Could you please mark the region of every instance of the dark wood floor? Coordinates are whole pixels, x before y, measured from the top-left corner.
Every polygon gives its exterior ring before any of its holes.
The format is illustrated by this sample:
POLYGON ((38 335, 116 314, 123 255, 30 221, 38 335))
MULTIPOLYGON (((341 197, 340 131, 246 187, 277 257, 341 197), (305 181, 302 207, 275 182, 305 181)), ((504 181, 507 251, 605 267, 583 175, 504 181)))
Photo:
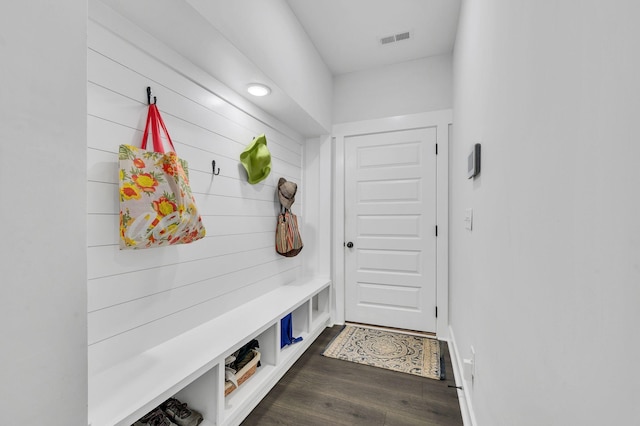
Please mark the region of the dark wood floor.
POLYGON ((321 355, 325 348, 342 327, 327 328, 245 420, 242 425, 246 426, 293 425, 315 426, 340 425, 394 426, 415 425, 459 426, 463 424, 456 389, 447 386, 454 385, 453 375, 448 348, 443 344, 445 363, 446 380, 440 381, 329 358, 321 355))

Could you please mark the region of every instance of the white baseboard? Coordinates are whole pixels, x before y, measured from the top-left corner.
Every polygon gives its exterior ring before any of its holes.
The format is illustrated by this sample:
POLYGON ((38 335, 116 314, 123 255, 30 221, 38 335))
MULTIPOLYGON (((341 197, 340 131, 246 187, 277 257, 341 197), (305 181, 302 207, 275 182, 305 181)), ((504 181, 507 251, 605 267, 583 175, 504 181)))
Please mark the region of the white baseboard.
POLYGON ((451 326, 449 326, 449 340, 448 340, 454 374, 458 395, 459 402, 463 420, 464 426, 477 426, 477 425, 470 395, 470 390, 464 381, 462 371, 463 365, 455 339, 453 330, 451 326))

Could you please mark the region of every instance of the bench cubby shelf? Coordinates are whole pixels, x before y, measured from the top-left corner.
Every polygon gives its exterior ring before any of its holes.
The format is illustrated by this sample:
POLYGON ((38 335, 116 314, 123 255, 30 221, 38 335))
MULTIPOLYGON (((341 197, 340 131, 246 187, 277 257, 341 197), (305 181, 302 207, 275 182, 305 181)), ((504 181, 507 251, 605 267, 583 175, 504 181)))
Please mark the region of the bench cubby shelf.
POLYGON ((94 426, 128 426, 168 398, 174 396, 202 413, 205 418, 202 426, 225 425, 237 425, 244 419, 310 345, 330 322, 330 296, 331 282, 327 279, 306 279, 278 288, 164 343, 89 378, 89 425, 94 426), (261 365, 253 376, 228 396, 224 397, 224 358, 255 337, 260 343, 261 365), (303 337, 303 341, 280 349, 280 319, 290 312, 293 314, 293 335, 303 337))

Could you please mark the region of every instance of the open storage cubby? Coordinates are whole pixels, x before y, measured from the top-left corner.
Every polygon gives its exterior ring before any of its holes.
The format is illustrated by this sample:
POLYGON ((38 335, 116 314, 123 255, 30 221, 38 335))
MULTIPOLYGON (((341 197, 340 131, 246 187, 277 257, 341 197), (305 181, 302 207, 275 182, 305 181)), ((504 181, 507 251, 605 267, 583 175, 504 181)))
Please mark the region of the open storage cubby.
POLYGON ((280 352, 280 362, 287 362, 290 358, 295 356, 298 352, 298 346, 304 343, 309 336, 310 312, 310 302, 309 300, 304 303, 292 311, 292 321, 293 337, 302 337, 302 341, 288 345, 282 348, 279 348, 280 352))
MULTIPOLYGON (((231 393, 225 397, 224 394, 224 374, 222 377, 222 393, 224 401, 224 410, 222 414, 221 424, 231 424, 231 420, 239 417, 243 412, 244 407, 250 405, 256 389, 262 388, 266 386, 269 380, 275 374, 277 363, 277 354, 279 338, 279 322, 273 324, 266 330, 257 336, 248 339, 240 345, 227 353, 229 355, 251 340, 258 339, 260 346, 260 367, 258 367, 255 374, 231 393)), ((220 367, 224 372, 224 364, 220 367)), ((239 419, 241 421, 247 413, 239 419)))
POLYGON ((175 397, 204 415, 203 426, 239 425, 243 420, 319 335, 330 322, 329 302, 331 282, 327 279, 307 279, 280 287, 166 342, 133 357, 89 378, 89 425, 94 426, 128 426, 170 397, 175 397), (261 365, 251 377, 226 397, 224 395, 224 362, 226 357, 253 339, 258 339, 260 347, 261 365), (304 338, 299 342, 280 349, 280 321, 287 313, 292 313, 294 336, 304 338))
POLYGON ((294 310, 292 312, 292 319, 293 337, 303 337, 309 333, 310 317, 309 313, 310 301, 306 301, 306 302, 294 310))
POLYGON ((311 303, 311 328, 315 328, 318 323, 322 323, 325 319, 326 313, 330 311, 330 287, 326 286, 321 290, 317 293, 310 299, 311 303))
POLYGON ((177 393, 174 397, 183 402, 187 402, 188 406, 198 411, 203 415, 204 419, 202 426, 211 426, 216 424, 217 415, 216 406, 212 401, 217 401, 219 392, 218 385, 221 374, 224 378, 224 368, 221 370, 218 363, 208 371, 199 377, 177 393))

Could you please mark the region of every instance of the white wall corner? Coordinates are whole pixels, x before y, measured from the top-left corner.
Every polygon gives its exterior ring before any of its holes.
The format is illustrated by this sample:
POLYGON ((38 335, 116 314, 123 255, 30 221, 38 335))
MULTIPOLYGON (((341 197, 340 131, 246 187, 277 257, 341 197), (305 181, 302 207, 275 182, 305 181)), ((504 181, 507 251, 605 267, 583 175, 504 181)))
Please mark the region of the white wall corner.
POLYGON ((331 186, 332 182, 331 171, 331 138, 328 134, 320 137, 305 140, 303 152, 303 181, 299 189, 303 201, 305 233, 302 237, 305 245, 304 251, 305 255, 304 266, 305 275, 330 278, 331 272, 331 231, 332 223, 331 219, 332 213, 331 186))
POLYGON ((465 381, 463 377, 463 369, 462 358, 460 355, 456 342, 452 326, 449 326, 449 337, 447 341, 449 346, 449 350, 451 358, 456 386, 458 387, 457 392, 464 426, 476 426, 477 424, 473 408, 470 389, 472 384, 465 381))
POLYGON ((318 194, 320 202, 319 217, 319 228, 321 231, 318 243, 319 251, 319 256, 318 263, 320 276, 325 277, 330 277, 332 272, 332 248, 333 204, 332 196, 333 190, 332 186, 333 182, 332 160, 333 162, 332 140, 331 135, 324 135, 319 137, 319 153, 320 163, 319 177, 320 181, 318 194))
POLYGON ((344 297, 345 293, 344 280, 344 248, 343 248, 344 236, 344 134, 336 134, 334 130, 334 136, 332 139, 332 144, 333 168, 332 172, 333 180, 332 184, 333 192, 333 205, 332 220, 333 224, 332 253, 333 266, 332 271, 333 291, 332 316, 335 323, 342 324, 345 322, 345 314, 344 297))
POLYGON ((449 223, 449 157, 450 127, 453 119, 451 110, 445 110, 433 115, 437 126, 437 170, 436 217, 438 229, 436 260, 437 269, 436 284, 437 288, 436 295, 436 304, 438 308, 437 328, 436 332, 439 339, 447 339, 449 330, 449 223))

